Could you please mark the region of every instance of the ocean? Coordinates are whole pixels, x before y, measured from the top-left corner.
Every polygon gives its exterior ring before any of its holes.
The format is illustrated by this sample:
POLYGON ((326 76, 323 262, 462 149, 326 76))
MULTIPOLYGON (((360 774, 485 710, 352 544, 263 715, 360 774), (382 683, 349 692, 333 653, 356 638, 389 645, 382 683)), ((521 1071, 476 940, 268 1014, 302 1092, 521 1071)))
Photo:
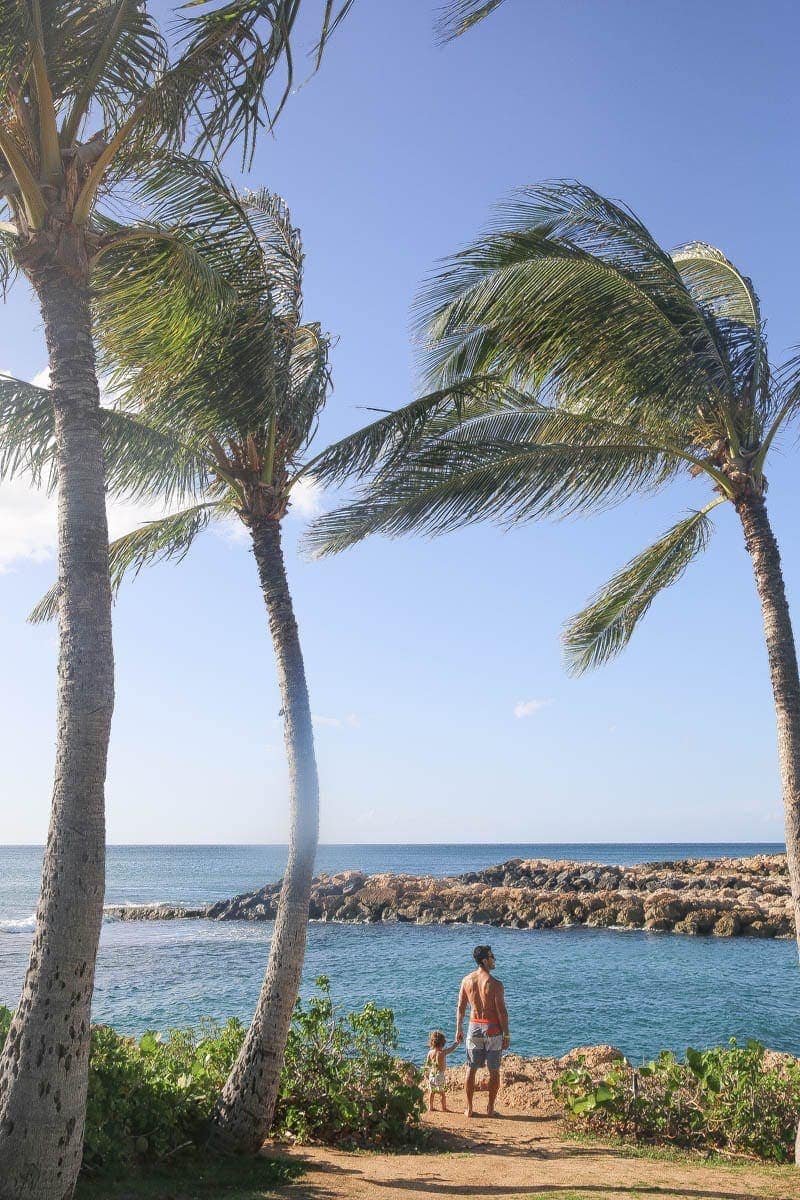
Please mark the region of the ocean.
MULTIPOLYGON (((335 1000, 345 1007, 359 1007, 368 999, 394 1010, 404 1053, 417 1060, 424 1056, 428 1031, 437 1026, 451 1032, 459 979, 470 968, 472 946, 490 940, 497 956, 496 972, 506 986, 515 1053, 559 1055, 578 1045, 610 1042, 638 1062, 667 1047, 679 1051, 754 1036, 774 1048, 800 1053, 800 971, 793 941, 699 938, 669 934, 591 929, 529 931, 463 926, 363 926, 311 923, 302 991, 308 996, 318 975, 329 976, 335 1000)), ((195 1022, 202 1017, 250 1019, 267 958, 271 924, 188 921, 126 923, 107 920, 103 926, 93 1017, 131 1034, 195 1022)), ((256 888, 282 875, 285 846, 115 846, 109 848, 107 904, 170 902, 194 905, 256 888)), ((690 857, 740 856, 783 849, 775 844, 605 844, 320 846, 316 869, 330 872, 350 868, 443 876, 481 868, 514 857, 539 857, 623 864, 690 857)), ((43 851, 41 847, 0 847, 0 1003, 15 1004, 27 961, 43 851)))

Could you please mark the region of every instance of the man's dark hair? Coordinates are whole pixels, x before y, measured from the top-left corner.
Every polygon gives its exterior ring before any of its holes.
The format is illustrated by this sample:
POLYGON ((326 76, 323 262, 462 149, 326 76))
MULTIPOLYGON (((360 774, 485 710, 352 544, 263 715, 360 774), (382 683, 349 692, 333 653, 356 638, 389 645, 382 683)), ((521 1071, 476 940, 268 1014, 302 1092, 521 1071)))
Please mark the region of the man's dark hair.
POLYGON ((488 945, 478 945, 473 951, 473 957, 478 966, 482 965, 483 961, 491 955, 491 947, 488 945))

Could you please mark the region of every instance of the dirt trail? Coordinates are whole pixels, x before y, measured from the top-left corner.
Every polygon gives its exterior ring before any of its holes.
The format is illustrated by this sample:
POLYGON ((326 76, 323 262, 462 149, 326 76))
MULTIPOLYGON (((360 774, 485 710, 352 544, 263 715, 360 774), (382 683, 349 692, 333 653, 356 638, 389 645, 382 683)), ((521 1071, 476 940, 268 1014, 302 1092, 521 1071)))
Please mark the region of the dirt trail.
MULTIPOLYGON (((437 1113, 425 1120, 437 1130, 440 1151, 420 1154, 379 1155, 312 1148, 291 1150, 288 1157, 305 1160, 308 1169, 300 1179, 278 1193, 288 1200, 414 1200, 438 1196, 439 1200, 464 1200, 470 1198, 553 1200, 762 1200, 800 1200, 800 1172, 792 1168, 727 1167, 627 1158, 616 1149, 581 1145, 563 1140, 557 1120, 517 1113, 492 1120, 481 1115, 469 1121, 459 1112, 437 1113)), ((460 1097, 448 1097, 452 1108, 460 1097)))

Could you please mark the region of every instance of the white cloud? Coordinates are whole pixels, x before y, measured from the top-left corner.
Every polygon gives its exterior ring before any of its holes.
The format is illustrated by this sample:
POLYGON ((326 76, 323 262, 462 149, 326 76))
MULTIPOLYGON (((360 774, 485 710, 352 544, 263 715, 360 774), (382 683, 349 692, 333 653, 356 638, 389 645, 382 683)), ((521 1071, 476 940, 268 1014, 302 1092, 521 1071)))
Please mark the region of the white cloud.
POLYGON ((234 512, 214 522, 211 526, 211 531, 224 540, 234 544, 250 541, 250 534, 247 527, 234 512))
POLYGON ((56 545, 56 514, 55 501, 47 498, 44 492, 33 490, 23 479, 16 479, 0 486, 0 573, 5 573, 18 560, 41 562, 53 557, 56 545))
MULTIPOLYGON (((42 562, 54 559, 57 545, 57 502, 44 491, 31 487, 25 479, 17 478, 0 485, 0 573, 4 573, 23 561, 42 562)), ((112 540, 137 527, 143 522, 161 517, 166 511, 161 503, 110 501, 108 507, 109 536, 112 540)))
POLYGON ((45 367, 34 376, 31 382, 34 385, 41 388, 49 388, 50 384, 50 371, 49 367, 45 367))
POLYGON ((336 728, 341 728, 342 721, 338 718, 316 714, 312 714, 312 720, 315 725, 336 728))
POLYGON ((532 699, 518 701, 513 710, 515 718, 520 719, 530 717, 552 704, 552 699, 532 699))
POLYGON ((322 511, 324 491, 320 484, 307 477, 302 477, 291 490, 291 502, 289 510, 289 515, 293 514, 302 518, 308 519, 317 515, 322 511))
POLYGON ((316 726, 327 727, 340 729, 344 727, 355 729, 360 728, 361 723, 359 717, 354 713, 348 713, 343 719, 336 717, 312 714, 312 720, 316 726))

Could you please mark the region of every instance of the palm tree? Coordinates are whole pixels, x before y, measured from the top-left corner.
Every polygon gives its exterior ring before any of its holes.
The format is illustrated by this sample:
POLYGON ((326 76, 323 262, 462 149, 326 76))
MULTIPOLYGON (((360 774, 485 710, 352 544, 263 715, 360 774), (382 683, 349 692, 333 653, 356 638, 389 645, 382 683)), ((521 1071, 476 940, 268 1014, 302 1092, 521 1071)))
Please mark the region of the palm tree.
POLYGON ((578 183, 525 189, 503 209, 496 230, 451 259, 433 281, 422 306, 421 320, 428 333, 428 370, 440 389, 324 452, 313 469, 321 480, 368 474, 369 481, 356 501, 319 519, 308 536, 316 553, 337 552, 375 531, 395 535, 415 529, 438 534, 488 516, 509 525, 540 517, 585 513, 664 486, 682 474, 705 481, 712 495, 628 563, 566 628, 565 645, 569 667, 582 672, 621 651, 660 590, 677 580, 709 541, 712 509, 730 502, 740 521, 760 600, 776 713, 789 871, 796 926, 800 940, 800 686, 794 640, 778 551, 766 508, 766 460, 777 436, 800 409, 800 358, 776 375, 769 363, 760 303, 752 283, 717 248, 694 242, 667 254, 633 213, 578 183))
MULTIPOLYGON (((179 47, 173 55, 142 0, 7 0, 0 13, 0 205, 0 272, 22 271, 35 291, 42 311, 50 365, 59 502, 60 635, 56 772, 36 931, 20 1003, 0 1062, 0 1198, 60 1200, 72 1194, 81 1156, 88 1055, 90 1005, 104 891, 104 778, 113 699, 113 666, 103 461, 90 293, 111 263, 135 275, 138 250, 151 264, 138 278, 143 291, 149 273, 164 274, 169 256, 183 256, 174 231, 147 224, 122 230, 110 216, 109 199, 129 203, 131 186, 168 169, 165 164, 184 144, 219 155, 237 141, 249 160, 259 126, 275 120, 292 84, 292 37, 300 0, 202 0, 184 12, 171 44, 179 47), (263 93, 283 67, 283 78, 271 110, 263 93)), ((325 0, 317 54, 350 5, 325 0)), ((208 316, 222 298, 212 285, 205 309, 208 316)), ((184 338, 190 321, 171 323, 176 339, 184 338)), ((180 221, 192 219, 191 207, 182 207, 180 221)), ((178 210, 179 187, 172 192, 173 212, 178 210)))
MULTIPOLYGON (((264 982, 247 1037, 215 1110, 213 1137, 218 1146, 239 1152, 257 1152, 272 1121, 287 1037, 302 972, 312 876, 318 837, 318 783, 311 714, 302 653, 282 554, 281 527, 295 487, 304 477, 303 459, 329 391, 328 339, 317 324, 302 321, 302 245, 287 208, 280 199, 260 190, 244 200, 259 240, 260 286, 240 292, 235 313, 197 348, 187 346, 179 360, 166 345, 157 346, 161 320, 147 339, 132 339, 117 312, 107 305, 100 331, 101 347, 116 363, 117 398, 123 411, 101 411, 113 487, 126 492, 162 493, 167 502, 193 490, 195 502, 115 541, 110 545, 111 587, 116 592, 125 577, 152 561, 183 558, 200 532, 212 522, 237 518, 246 526, 256 562, 276 658, 290 780, 290 833, 288 858, 264 982)), ((43 471, 52 443, 47 408, 40 397, 41 420, 32 428, 13 417, 16 451, 43 471)), ((58 609, 59 589, 56 585, 32 614, 33 621, 52 618, 58 609)), ((29 398, 27 412, 38 406, 29 398)))

